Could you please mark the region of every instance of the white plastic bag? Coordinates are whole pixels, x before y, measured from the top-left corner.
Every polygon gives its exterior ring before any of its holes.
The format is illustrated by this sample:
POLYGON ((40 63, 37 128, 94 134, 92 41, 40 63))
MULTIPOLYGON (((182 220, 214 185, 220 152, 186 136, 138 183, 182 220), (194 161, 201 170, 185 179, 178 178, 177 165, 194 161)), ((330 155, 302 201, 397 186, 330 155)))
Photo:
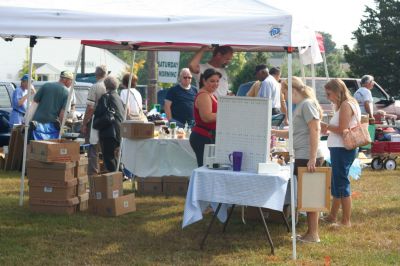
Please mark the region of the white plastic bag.
POLYGON ((98 143, 99 139, 99 137, 98 130, 97 130, 93 128, 93 125, 94 115, 90 124, 91 125, 90 128, 90 133, 89 142, 90 144, 94 144, 94 145, 98 143))

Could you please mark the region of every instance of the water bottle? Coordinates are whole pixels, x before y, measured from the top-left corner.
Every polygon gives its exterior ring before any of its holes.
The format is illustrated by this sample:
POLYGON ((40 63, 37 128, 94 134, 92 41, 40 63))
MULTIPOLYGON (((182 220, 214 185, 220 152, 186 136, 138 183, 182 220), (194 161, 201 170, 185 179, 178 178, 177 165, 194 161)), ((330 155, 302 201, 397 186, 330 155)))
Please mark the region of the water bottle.
POLYGON ((184 131, 186 135, 188 132, 188 123, 186 122, 184 126, 184 131))
POLYGON ((162 113, 161 116, 162 120, 165 120, 163 121, 167 120, 167 117, 165 113, 162 113))

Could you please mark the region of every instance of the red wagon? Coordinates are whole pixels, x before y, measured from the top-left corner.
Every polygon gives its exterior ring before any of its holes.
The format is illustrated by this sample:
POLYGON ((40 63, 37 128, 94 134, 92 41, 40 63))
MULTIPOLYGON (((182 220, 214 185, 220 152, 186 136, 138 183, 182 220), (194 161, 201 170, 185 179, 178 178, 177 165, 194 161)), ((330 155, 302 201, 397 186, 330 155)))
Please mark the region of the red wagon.
POLYGON ((400 142, 380 141, 375 141, 372 143, 371 154, 373 158, 371 165, 372 169, 378 170, 383 169, 392 170, 396 169, 397 165, 396 160, 400 153, 400 142))

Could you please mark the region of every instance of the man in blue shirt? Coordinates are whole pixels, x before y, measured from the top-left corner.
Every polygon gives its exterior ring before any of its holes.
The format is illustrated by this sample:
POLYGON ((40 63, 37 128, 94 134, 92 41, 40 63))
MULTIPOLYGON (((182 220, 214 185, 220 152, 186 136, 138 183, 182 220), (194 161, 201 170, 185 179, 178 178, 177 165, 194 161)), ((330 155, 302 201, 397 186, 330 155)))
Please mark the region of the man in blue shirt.
MULTIPOLYGON (((12 126, 16 124, 22 124, 24 121, 25 112, 26 112, 28 93, 28 89, 27 91, 28 85, 29 76, 30 75, 26 74, 22 76, 21 81, 21 85, 15 89, 15 90, 12 95, 12 111, 10 115, 9 123, 11 128, 12 126)), ((36 92, 32 85, 32 89, 31 93, 32 95, 36 92)))
POLYGON ((165 112, 169 121, 176 122, 178 127, 182 127, 183 129, 185 123, 188 123, 188 125, 192 125, 194 120, 193 114, 194 102, 195 97, 197 93, 197 89, 191 85, 192 78, 192 74, 188 68, 183 68, 180 73, 179 78, 179 83, 173 87, 168 90, 165 100, 164 107, 165 112))

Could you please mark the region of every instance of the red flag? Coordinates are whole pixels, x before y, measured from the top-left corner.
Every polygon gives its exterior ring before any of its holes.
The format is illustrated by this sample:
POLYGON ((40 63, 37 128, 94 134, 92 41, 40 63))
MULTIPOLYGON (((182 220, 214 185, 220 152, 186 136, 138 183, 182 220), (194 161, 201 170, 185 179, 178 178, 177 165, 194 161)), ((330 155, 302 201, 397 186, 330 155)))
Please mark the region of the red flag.
POLYGON ((317 31, 316 33, 316 37, 318 42, 319 48, 321 53, 325 53, 324 42, 322 34, 318 33, 317 31))

